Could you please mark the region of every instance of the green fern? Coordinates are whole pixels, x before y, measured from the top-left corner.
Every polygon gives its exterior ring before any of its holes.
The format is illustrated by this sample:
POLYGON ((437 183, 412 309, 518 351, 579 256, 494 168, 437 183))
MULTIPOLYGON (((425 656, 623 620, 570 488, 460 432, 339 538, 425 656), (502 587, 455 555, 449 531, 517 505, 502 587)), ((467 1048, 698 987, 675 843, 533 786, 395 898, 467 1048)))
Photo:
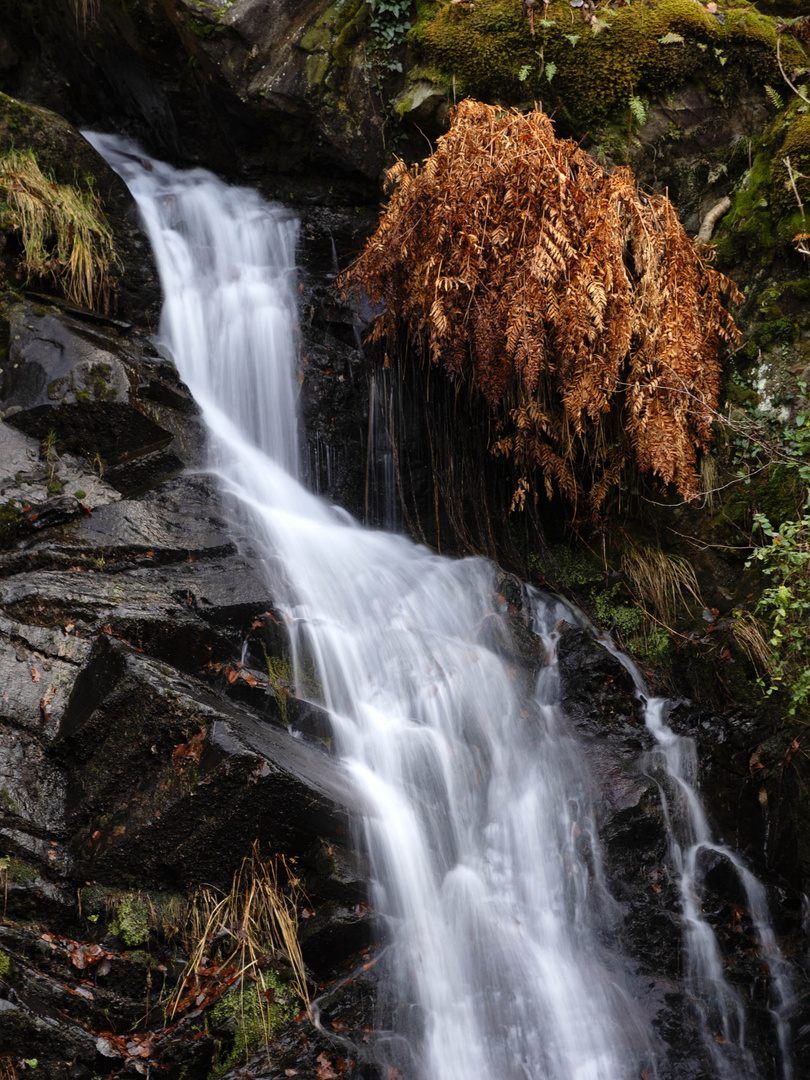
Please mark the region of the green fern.
POLYGON ((629 101, 629 105, 632 115, 639 127, 643 127, 646 122, 647 116, 647 111, 643 101, 637 95, 631 95, 629 101))

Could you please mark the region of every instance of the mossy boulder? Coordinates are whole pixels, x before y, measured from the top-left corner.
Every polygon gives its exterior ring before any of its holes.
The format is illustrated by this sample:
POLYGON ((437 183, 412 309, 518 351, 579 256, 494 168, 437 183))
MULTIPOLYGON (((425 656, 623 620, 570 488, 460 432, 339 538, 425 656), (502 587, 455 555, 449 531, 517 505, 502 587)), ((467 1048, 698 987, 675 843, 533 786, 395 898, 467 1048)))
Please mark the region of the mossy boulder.
MULTIPOLYGON (((740 3, 721 3, 716 16, 694 0, 654 0, 650 3, 599 9, 597 13, 574 9, 564 0, 553 0, 543 18, 535 14, 533 36, 520 0, 490 0, 475 6, 443 4, 425 11, 412 32, 413 42, 429 60, 457 79, 458 93, 516 103, 537 98, 561 106, 572 123, 579 126, 626 110, 631 97, 641 94, 655 95, 695 77, 713 83, 718 100, 743 90, 751 78, 776 82, 780 78, 776 58, 776 20, 740 3)), ((785 35, 781 49, 787 67, 802 63, 802 51, 795 40, 785 35)))

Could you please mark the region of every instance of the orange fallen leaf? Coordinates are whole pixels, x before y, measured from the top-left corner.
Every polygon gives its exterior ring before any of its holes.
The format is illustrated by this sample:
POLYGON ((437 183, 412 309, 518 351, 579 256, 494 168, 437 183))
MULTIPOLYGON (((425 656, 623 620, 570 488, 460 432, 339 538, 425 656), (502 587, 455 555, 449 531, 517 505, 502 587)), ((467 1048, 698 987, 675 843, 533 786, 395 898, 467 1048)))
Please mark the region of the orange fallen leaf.
POLYGON ((39 682, 41 678, 41 673, 37 669, 32 667, 30 670, 32 681, 35 683, 39 682))

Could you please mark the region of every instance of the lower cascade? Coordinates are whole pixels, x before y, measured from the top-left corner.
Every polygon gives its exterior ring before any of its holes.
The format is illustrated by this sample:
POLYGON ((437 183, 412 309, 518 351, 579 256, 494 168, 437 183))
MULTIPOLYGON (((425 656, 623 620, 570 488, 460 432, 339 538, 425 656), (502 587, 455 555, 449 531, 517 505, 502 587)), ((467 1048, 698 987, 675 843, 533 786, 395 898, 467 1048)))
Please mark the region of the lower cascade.
MULTIPOLYGON (((296 409, 295 221, 287 212, 199 170, 179 173, 117 137, 93 135, 90 139, 129 185, 151 239, 166 296, 159 338, 202 409, 210 431, 213 471, 250 521, 251 542, 264 556, 266 571, 287 620, 300 693, 316 693, 331 717, 340 768, 364 807, 355 838, 369 860, 373 904, 385 924, 386 1021, 373 1044, 382 1075, 418 1080, 619 1080, 673 1076, 662 1036, 652 1029, 632 958, 622 950, 622 908, 606 886, 596 810, 598 786, 578 735, 561 708, 556 647, 563 621, 597 633, 581 615, 557 599, 525 589, 523 607, 544 659, 535 680, 516 670, 498 569, 481 559, 444 559, 400 536, 367 530, 299 484, 296 409)), ((794 990, 771 927, 763 887, 734 853, 713 840, 696 791, 694 748, 666 725, 666 702, 649 697, 629 659, 618 656, 631 673, 645 715, 649 748, 637 763, 658 789, 669 836, 669 871, 677 886, 684 981, 699 1039, 696 1078, 792 1077, 789 1016, 794 990), (702 870, 707 854, 727 860, 747 901, 765 980, 774 1051, 768 1073, 750 1047, 745 999, 725 978, 722 952, 701 905, 702 870)))

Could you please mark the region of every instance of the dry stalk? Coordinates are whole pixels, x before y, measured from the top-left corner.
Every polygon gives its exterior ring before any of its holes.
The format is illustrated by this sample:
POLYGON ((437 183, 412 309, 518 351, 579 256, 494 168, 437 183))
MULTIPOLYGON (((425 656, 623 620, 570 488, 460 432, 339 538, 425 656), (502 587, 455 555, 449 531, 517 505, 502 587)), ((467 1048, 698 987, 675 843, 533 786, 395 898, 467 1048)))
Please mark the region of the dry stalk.
POLYGON ((704 607, 694 569, 687 560, 679 556, 669 555, 660 550, 633 546, 622 555, 622 570, 632 590, 645 606, 652 604, 664 623, 672 624, 679 608, 689 609, 692 601, 704 607))
MULTIPOLYGON (((264 1004, 272 995, 264 974, 270 964, 284 959, 291 969, 290 984, 308 1009, 309 996, 306 972, 297 933, 296 897, 301 895, 300 885, 283 856, 271 862, 260 857, 258 845, 254 844, 251 854, 243 860, 229 892, 224 895, 208 887, 201 888, 191 901, 188 916, 186 937, 193 945, 185 972, 169 1008, 170 1015, 174 1016, 185 999, 198 1000, 199 993, 213 1000, 230 985, 238 984, 244 988, 245 980, 255 980, 260 991, 259 1000, 264 1004), (283 886, 278 879, 278 865, 287 877, 283 886)), ((269 1014, 265 1017, 267 1030, 270 1022, 269 1014)))
POLYGON ((758 675, 770 674, 773 666, 771 660, 772 652, 763 633, 761 623, 752 612, 741 610, 737 614, 733 629, 735 638, 751 662, 758 675))

